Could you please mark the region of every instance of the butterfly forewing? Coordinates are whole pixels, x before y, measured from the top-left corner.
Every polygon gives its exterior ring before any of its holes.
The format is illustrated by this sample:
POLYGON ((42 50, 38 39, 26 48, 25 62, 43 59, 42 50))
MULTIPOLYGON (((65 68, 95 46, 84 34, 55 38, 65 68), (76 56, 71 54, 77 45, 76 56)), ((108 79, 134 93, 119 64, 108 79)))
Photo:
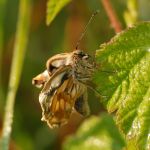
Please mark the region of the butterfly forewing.
POLYGON ((72 63, 71 59, 72 55, 72 53, 61 53, 63 54, 58 54, 54 56, 47 60, 46 65, 46 67, 49 72, 49 74, 50 74, 54 73, 57 69, 63 66, 67 66, 71 64, 72 63))
POLYGON ((59 73, 55 73, 54 77, 46 83, 40 95, 40 103, 43 111, 43 115, 42 120, 47 122, 48 124, 51 128, 63 125, 67 123, 70 117, 70 115, 73 110, 75 104, 75 100, 79 97, 84 93, 86 89, 85 85, 82 84, 77 81, 74 81, 73 77, 71 76, 70 75, 69 68, 68 66, 68 70, 67 67, 59 70, 59 73))
POLYGON ((32 84, 39 88, 42 88, 47 81, 48 81, 50 77, 48 72, 46 69, 45 71, 38 75, 32 79, 32 84))

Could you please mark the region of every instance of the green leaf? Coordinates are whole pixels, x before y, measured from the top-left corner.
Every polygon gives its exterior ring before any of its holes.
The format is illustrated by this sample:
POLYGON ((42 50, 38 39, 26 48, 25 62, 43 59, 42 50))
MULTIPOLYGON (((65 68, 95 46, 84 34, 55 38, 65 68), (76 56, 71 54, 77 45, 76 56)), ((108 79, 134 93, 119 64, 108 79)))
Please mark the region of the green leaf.
POLYGON ((128 142, 128 149, 137 149, 141 150, 150 149, 150 22, 145 22, 132 27, 117 35, 107 44, 103 44, 97 52, 96 58, 98 63, 100 63, 100 68, 95 75, 94 80, 98 85, 97 90, 101 93, 102 97, 102 101, 107 108, 110 113, 115 111, 116 115, 116 121, 119 127, 124 134, 128 142))
POLYGON ((46 23, 47 25, 51 25, 50 24, 59 12, 60 11, 62 11, 60 10, 72 0, 48 0, 47 6, 47 10, 46 23))
POLYGON ((77 135, 72 136, 69 138, 67 140, 64 144, 64 150, 75 150, 79 149, 84 150, 121 150, 125 145, 124 141, 115 125, 115 123, 111 116, 109 115, 104 114, 99 117, 95 116, 93 116, 91 117, 84 122, 78 130, 76 134, 77 135))

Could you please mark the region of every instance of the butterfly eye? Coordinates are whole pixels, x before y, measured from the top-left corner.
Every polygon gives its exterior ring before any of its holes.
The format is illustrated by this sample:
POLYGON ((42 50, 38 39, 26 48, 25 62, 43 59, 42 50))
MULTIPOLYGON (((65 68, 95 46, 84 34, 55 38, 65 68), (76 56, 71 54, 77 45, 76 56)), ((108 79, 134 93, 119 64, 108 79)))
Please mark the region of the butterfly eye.
POLYGON ((77 50, 73 53, 76 55, 80 58, 82 58, 86 56, 86 55, 83 51, 79 50, 77 50))
POLYGON ((86 55, 83 53, 81 53, 77 55, 81 58, 82 58, 86 55))

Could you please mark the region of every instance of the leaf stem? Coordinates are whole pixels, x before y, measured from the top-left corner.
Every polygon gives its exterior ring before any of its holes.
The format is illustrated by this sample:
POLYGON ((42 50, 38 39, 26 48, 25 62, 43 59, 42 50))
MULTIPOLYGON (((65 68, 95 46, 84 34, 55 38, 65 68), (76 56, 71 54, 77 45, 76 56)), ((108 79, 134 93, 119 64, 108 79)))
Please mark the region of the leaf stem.
POLYGON ((12 129, 13 118, 14 108, 15 99, 17 90, 19 85, 22 68, 25 55, 26 48, 28 36, 29 29, 30 11, 31 4, 31 0, 20 0, 19 9, 19 15, 17 25, 16 39, 15 40, 14 50, 12 62, 10 77, 9 82, 7 95, 6 100, 5 114, 4 119, 2 133, 1 145, 0 149, 4 150, 8 150, 9 146, 9 142, 12 129))
POLYGON ((120 21, 118 19, 114 9, 113 8, 111 3, 110 0, 102 0, 102 3, 105 10, 108 16, 112 26, 114 29, 116 33, 121 32, 122 31, 122 27, 120 21))

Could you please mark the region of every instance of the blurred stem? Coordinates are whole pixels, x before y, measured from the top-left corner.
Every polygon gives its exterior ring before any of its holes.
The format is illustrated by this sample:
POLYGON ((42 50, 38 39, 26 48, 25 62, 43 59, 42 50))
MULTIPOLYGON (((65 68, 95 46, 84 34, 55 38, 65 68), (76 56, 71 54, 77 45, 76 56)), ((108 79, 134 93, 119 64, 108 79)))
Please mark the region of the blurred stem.
POLYGON ((122 30, 121 24, 117 17, 117 16, 114 9, 113 8, 111 3, 110 0, 102 0, 102 3, 105 10, 108 16, 112 26, 114 29, 116 33, 123 31, 122 30))
POLYGON ((31 0, 20 0, 19 13, 19 15, 17 25, 16 37, 15 41, 14 50, 13 56, 11 69, 10 76, 8 91, 7 95, 6 100, 5 114, 4 119, 2 132, 1 147, 0 149, 4 150, 8 150, 9 146, 9 142, 12 128, 13 118, 14 107, 15 99, 16 94, 20 80, 20 78, 22 70, 23 63, 25 55, 26 48, 28 36, 29 29, 30 13, 31 0))
POLYGON ((124 14, 124 18, 127 26, 131 26, 137 22, 138 18, 138 1, 136 0, 128 0, 127 3, 127 9, 124 14))
POLYGON ((2 80, 2 60, 3 46, 4 37, 3 34, 4 36, 3 30, 4 32, 4 24, 5 10, 6 0, 1 0, 0 3, 0 105, 2 108, 3 104, 2 103, 4 99, 3 87, 2 80))

